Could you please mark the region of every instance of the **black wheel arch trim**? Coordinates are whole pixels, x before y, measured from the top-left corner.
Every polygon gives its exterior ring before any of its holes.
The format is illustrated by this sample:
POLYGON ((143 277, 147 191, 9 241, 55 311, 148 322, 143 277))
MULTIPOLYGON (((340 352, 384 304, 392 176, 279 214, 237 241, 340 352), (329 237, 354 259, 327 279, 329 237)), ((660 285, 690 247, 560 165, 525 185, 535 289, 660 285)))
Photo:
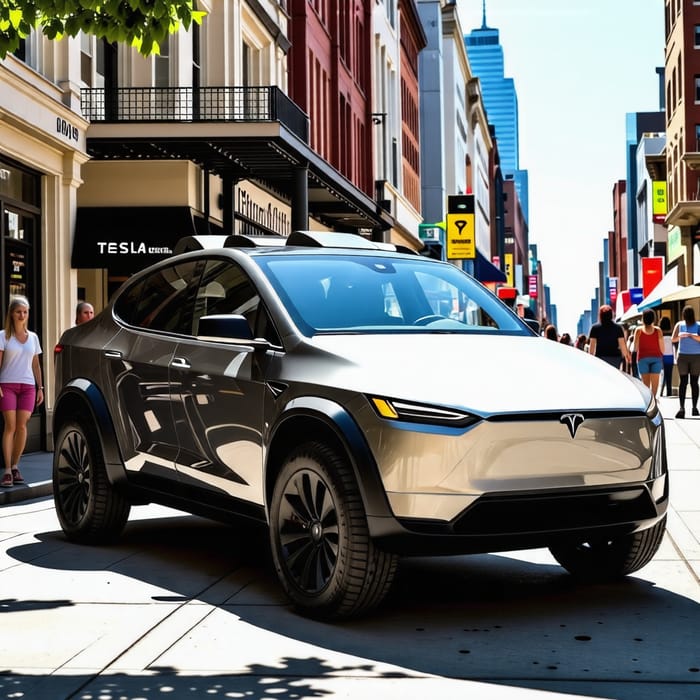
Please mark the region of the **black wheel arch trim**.
POLYGON ((335 401, 319 397, 300 397, 291 400, 270 431, 269 445, 273 443, 276 434, 287 421, 299 416, 310 417, 321 421, 332 430, 347 452, 358 486, 368 520, 371 537, 375 534, 375 521, 387 519, 395 520, 389 504, 381 477, 373 455, 361 430, 349 412, 335 401))
POLYGON ((77 399, 89 412, 99 436, 108 478, 112 485, 125 485, 127 480, 126 472, 123 459, 118 446, 115 428, 104 397, 100 389, 91 381, 84 378, 73 378, 62 389, 54 406, 53 421, 53 432, 56 439, 58 425, 65 423, 67 419, 62 415, 62 406, 71 401, 77 399))

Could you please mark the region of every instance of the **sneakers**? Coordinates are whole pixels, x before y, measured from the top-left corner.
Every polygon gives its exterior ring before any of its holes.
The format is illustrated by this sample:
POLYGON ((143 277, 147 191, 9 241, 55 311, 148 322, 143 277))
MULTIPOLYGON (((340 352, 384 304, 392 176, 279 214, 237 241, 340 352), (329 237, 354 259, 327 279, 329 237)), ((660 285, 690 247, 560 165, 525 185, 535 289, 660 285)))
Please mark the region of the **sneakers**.
POLYGON ((686 418, 685 417, 685 412, 684 408, 682 408, 676 413, 675 418, 680 419, 686 418))
POLYGON ((20 472, 18 468, 15 467, 9 472, 4 473, 0 482, 0 487, 12 487, 13 485, 24 484, 25 481, 20 472))

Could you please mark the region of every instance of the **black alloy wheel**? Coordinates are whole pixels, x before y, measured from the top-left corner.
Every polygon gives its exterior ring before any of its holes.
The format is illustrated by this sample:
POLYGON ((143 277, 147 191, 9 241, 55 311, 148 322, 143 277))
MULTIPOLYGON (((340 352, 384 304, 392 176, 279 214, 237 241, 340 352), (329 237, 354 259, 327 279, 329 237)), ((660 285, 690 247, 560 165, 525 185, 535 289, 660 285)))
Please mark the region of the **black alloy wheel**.
POLYGON ((556 560, 575 577, 587 581, 605 581, 623 577, 640 569, 651 561, 658 550, 664 537, 666 522, 666 515, 651 528, 628 535, 611 539, 603 538, 587 541, 557 544, 550 547, 550 551, 556 560))
POLYGON ((358 615, 376 606, 386 595, 395 574, 397 557, 379 550, 370 539, 364 509, 354 477, 345 457, 322 443, 309 443, 293 453, 282 468, 274 488, 270 514, 270 535, 275 566, 283 587, 296 607, 304 614, 319 618, 338 618, 358 615))
POLYGON ((122 495, 115 491, 108 479, 98 433, 88 419, 80 418, 64 425, 59 432, 54 452, 53 469, 53 488, 56 511, 63 530, 71 540, 86 543, 96 543, 112 541, 120 534, 128 518, 130 505, 122 495))

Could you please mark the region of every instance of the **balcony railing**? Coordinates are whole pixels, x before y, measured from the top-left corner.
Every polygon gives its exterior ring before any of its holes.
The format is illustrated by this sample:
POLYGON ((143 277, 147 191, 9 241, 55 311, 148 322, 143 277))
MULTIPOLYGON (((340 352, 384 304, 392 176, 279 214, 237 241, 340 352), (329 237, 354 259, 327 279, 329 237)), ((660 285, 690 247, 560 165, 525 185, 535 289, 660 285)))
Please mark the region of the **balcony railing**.
POLYGON ((259 86, 255 87, 209 87, 193 88, 189 87, 141 88, 85 88, 81 90, 81 106, 83 115, 92 122, 112 123, 175 122, 279 122, 308 144, 308 116, 276 86, 259 86))

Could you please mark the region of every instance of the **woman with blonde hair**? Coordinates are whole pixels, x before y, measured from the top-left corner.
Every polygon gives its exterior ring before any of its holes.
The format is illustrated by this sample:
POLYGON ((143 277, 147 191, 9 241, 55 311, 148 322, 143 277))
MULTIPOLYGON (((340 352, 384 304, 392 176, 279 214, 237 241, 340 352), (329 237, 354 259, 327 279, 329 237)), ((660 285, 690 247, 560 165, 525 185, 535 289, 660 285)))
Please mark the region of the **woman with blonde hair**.
POLYGON ((10 487, 16 484, 23 484, 24 480, 19 470, 19 461, 26 445, 27 433, 27 424, 35 406, 40 405, 44 399, 41 369, 38 357, 42 352, 38 336, 28 329, 29 303, 25 296, 13 296, 10 301, 5 321, 4 332, 0 334, 0 408, 4 421, 4 427, 2 439, 2 449, 4 461, 4 472, 0 482, 1 487, 10 487))

